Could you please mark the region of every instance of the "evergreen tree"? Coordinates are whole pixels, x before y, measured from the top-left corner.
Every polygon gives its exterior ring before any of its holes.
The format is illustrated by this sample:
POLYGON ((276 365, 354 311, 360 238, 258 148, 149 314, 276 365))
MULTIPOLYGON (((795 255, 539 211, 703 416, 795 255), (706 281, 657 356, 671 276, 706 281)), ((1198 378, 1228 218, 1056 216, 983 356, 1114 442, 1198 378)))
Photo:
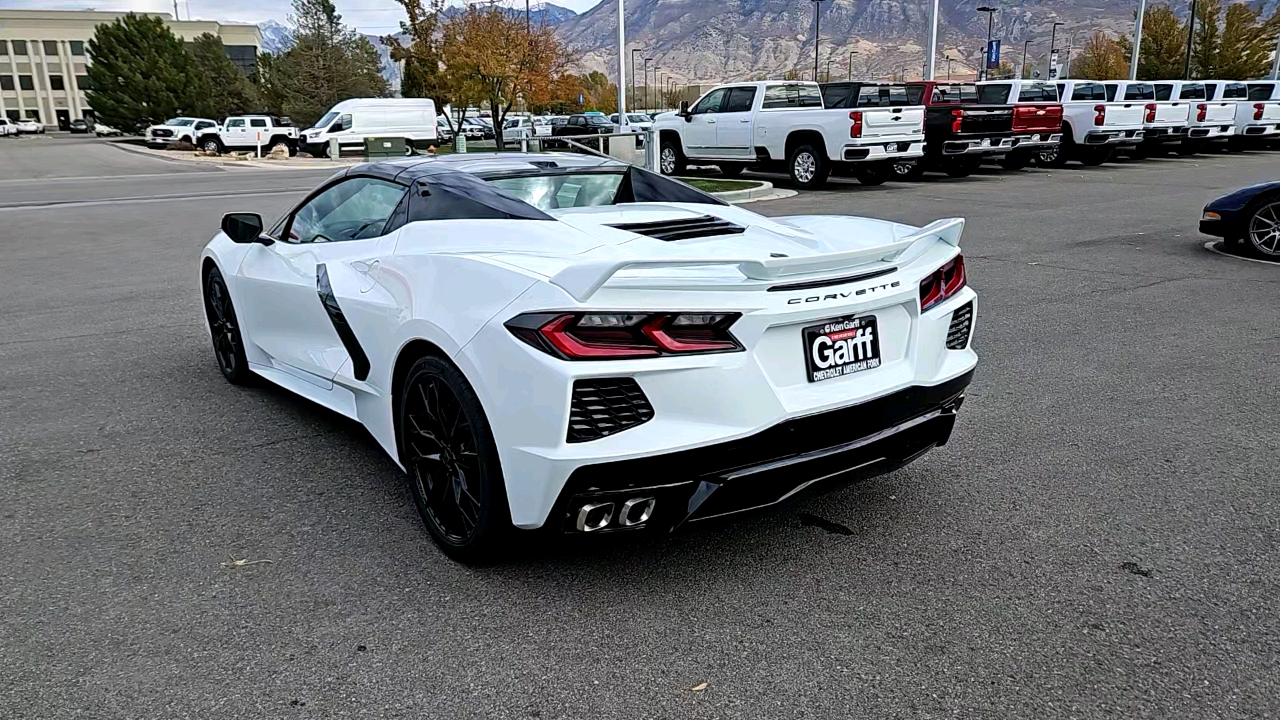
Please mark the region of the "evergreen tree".
POLYGON ((1192 77, 1204 79, 1217 79, 1221 45, 1219 19, 1222 12, 1221 0, 1197 0, 1191 62, 1192 77))
POLYGON ((206 33, 195 38, 191 47, 194 62, 192 82, 193 98, 192 114, 202 117, 221 119, 227 116, 257 110, 259 106, 254 85, 227 56, 222 40, 216 35, 206 33))
MULTIPOLYGON (((1185 47, 1186 29, 1168 5, 1150 5, 1144 14, 1142 43, 1139 58, 1137 78, 1143 80, 1177 79, 1182 77, 1185 47)), ((1127 36, 1118 39, 1126 64, 1132 53, 1132 42, 1127 36)))
POLYGON ((85 96, 101 122, 127 132, 137 132, 149 125, 159 123, 189 110, 192 96, 190 82, 194 59, 159 17, 138 15, 131 13, 108 24, 98 25, 87 46, 92 63, 86 68, 90 84, 85 96))
POLYGON ((1232 3, 1227 10, 1221 39, 1219 58, 1217 62, 1215 79, 1248 79, 1266 77, 1270 69, 1272 54, 1275 50, 1276 38, 1280 33, 1280 12, 1275 13, 1268 22, 1260 22, 1260 12, 1243 3, 1232 3))
POLYGON ((279 92, 282 111, 301 126, 310 125, 336 103, 349 98, 385 96, 387 92, 387 85, 380 72, 380 59, 376 50, 369 41, 341 22, 332 0, 294 0, 291 21, 294 27, 295 44, 291 49, 271 61, 273 91, 279 92))

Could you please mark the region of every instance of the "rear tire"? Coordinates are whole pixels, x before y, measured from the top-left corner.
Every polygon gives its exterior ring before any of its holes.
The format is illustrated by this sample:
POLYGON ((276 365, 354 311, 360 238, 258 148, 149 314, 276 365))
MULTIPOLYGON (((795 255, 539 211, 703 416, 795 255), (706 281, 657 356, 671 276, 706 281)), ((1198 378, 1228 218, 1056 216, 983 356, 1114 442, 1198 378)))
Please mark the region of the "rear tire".
POLYGON ((1108 147, 1091 147, 1082 149, 1077 152, 1077 160, 1082 164, 1086 166, 1098 166, 1106 162, 1111 159, 1113 153, 1113 149, 1108 147))
POLYGON ((722 164, 717 166, 722 176, 726 178, 734 178, 740 175, 745 169, 745 165, 727 164, 722 164))
POLYGON ((1037 164, 1043 167, 1058 168, 1065 166, 1072 147, 1074 147, 1074 142, 1070 140, 1070 136, 1064 133, 1064 138, 1060 143, 1052 148, 1039 152, 1036 157, 1037 164))
POLYGON ((1199 141, 1183 140, 1178 146, 1175 151, 1180 156, 1191 156, 1200 152, 1203 147, 1203 143, 1199 141))
POLYGON ((202 149, 206 152, 221 154, 224 150, 222 143, 218 138, 214 137, 203 139, 201 146, 202 149))
POLYGON ((508 548, 503 543, 513 531, 501 466, 491 428, 474 390, 460 371, 441 357, 428 356, 418 359, 408 371, 398 399, 397 440, 401 461, 407 472, 412 496, 424 524, 443 552, 456 561, 471 564, 492 561, 508 548))
POLYGON ((891 163, 876 162, 878 163, 865 164, 861 165, 855 169, 854 175, 861 184, 869 186, 877 186, 886 182, 895 173, 891 163))
POLYGON ((944 168, 945 174, 953 178, 962 178, 970 176, 979 164, 977 162, 966 160, 954 160, 946 164, 944 168))
POLYGON ((788 169, 791 179, 796 186, 805 189, 814 189, 822 187, 829 176, 830 168, 825 156, 810 144, 801 144, 793 150, 788 160, 788 169))
POLYGON ((1019 170, 1025 167, 1028 163, 1030 159, 1026 154, 1019 152, 1010 152, 997 162, 1004 170, 1011 171, 1019 170))

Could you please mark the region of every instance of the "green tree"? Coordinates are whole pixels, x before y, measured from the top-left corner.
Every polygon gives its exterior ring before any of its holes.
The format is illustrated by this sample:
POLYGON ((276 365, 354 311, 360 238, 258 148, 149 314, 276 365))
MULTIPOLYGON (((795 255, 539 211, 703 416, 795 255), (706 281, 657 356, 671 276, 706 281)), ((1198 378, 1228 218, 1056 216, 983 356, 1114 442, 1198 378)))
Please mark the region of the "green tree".
MULTIPOLYGON (((1186 29, 1168 5, 1152 5, 1147 7, 1144 17, 1142 46, 1139 58, 1137 78, 1143 80, 1176 79, 1182 76, 1185 47, 1186 29)), ((1126 64, 1132 55, 1132 43, 1130 38, 1122 37, 1118 39, 1126 64)))
POLYGON ((149 125, 159 123, 187 111, 191 106, 190 78, 192 74, 193 57, 159 17, 138 15, 131 13, 108 24, 98 25, 87 46, 92 63, 88 67, 89 87, 85 96, 101 122, 127 132, 137 132, 149 125))
POLYGON ((389 35, 381 38, 382 42, 390 47, 390 56, 393 61, 402 63, 401 95, 405 97, 431 98, 452 127, 452 119, 442 111, 449 103, 464 107, 474 98, 463 97, 467 89, 455 87, 451 77, 443 69, 443 35, 441 29, 444 7, 444 0, 395 0, 405 11, 408 20, 400 22, 401 34, 407 41, 407 45, 399 36, 389 35))
POLYGON ((227 56, 222 40, 216 35, 205 33, 195 38, 190 48, 194 61, 191 86, 193 90, 191 113, 198 116, 217 119, 258 109, 259 105, 254 85, 227 56))
POLYGON ((385 96, 388 88, 380 73, 380 58, 370 42, 343 23, 331 0, 293 0, 294 46, 271 62, 273 91, 280 95, 281 111, 301 126, 311 125, 336 103, 351 98, 385 96))
POLYGON ((260 53, 257 58, 256 94, 260 108, 270 113, 278 115, 286 115, 284 108, 287 93, 284 78, 280 68, 283 56, 266 53, 260 53))
POLYGON ((1089 38, 1082 49, 1072 62, 1072 77, 1093 80, 1108 80, 1123 79, 1127 74, 1127 65, 1121 45, 1100 31, 1095 31, 1089 38))
POLYGON ((1215 78, 1238 80, 1265 77, 1270 68, 1272 54, 1275 49, 1276 36, 1280 34, 1280 12, 1275 13, 1267 22, 1260 22, 1261 12, 1243 3, 1236 2, 1228 6, 1220 42, 1219 58, 1215 64, 1215 78))
POLYGON ((1193 36, 1193 47, 1191 61, 1193 77, 1205 79, 1216 79, 1218 75, 1218 64, 1221 58, 1221 30, 1218 22, 1222 12, 1221 0, 1198 0, 1195 16, 1195 26, 1193 36))

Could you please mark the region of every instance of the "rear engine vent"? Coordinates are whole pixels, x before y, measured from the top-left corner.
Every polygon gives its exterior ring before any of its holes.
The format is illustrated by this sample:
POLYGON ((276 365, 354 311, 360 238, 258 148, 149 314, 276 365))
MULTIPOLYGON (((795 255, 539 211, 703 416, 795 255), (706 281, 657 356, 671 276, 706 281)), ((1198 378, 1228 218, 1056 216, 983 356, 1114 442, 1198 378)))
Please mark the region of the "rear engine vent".
POLYGON ((693 238, 744 233, 746 228, 724 219, 706 215, 693 218, 637 223, 612 224, 610 227, 647 236, 666 241, 673 241, 693 238))
POLYGON ((947 336, 946 347, 951 350, 961 350, 967 347, 971 333, 973 316, 973 303, 969 302, 953 313, 947 336))
POLYGON ((614 434, 652 419, 654 412, 646 396, 633 378, 602 378, 590 380, 579 380, 574 382, 567 438, 567 442, 574 443, 590 441, 614 434))

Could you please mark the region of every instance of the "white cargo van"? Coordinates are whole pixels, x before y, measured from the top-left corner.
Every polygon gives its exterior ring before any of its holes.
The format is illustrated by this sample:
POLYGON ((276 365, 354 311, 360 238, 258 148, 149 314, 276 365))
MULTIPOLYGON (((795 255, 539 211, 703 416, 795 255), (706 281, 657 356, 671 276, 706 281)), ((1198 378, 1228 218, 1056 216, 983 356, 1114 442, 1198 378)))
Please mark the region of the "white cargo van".
POLYGON ((330 139, 336 138, 342 148, 353 147, 363 148, 366 137, 404 137, 408 146, 424 149, 437 141, 437 128, 436 109, 432 100, 423 98, 362 98, 348 100, 338 103, 311 128, 305 131, 300 140, 301 150, 318 157, 329 155, 330 139))

